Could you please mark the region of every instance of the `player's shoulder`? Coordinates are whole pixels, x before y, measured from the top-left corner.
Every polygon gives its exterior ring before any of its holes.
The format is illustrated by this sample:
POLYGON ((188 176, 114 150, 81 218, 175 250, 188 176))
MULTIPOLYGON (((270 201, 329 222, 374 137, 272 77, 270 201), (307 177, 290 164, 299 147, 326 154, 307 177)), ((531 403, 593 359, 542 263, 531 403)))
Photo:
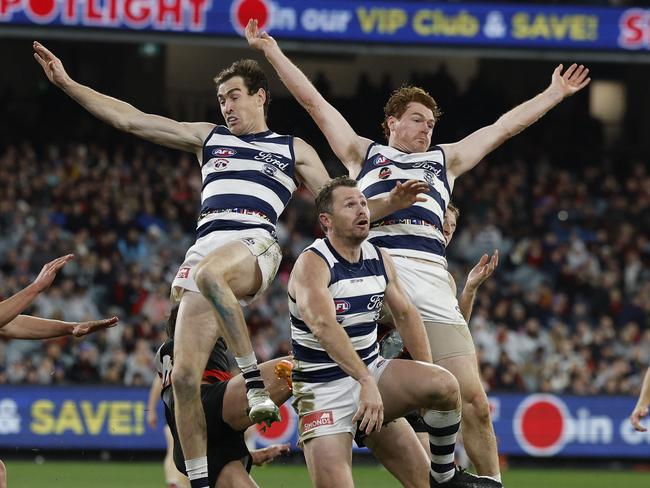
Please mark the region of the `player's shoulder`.
POLYGON ((195 137, 203 143, 205 142, 215 129, 219 127, 218 125, 210 122, 182 122, 183 127, 184 126, 195 135, 195 137))

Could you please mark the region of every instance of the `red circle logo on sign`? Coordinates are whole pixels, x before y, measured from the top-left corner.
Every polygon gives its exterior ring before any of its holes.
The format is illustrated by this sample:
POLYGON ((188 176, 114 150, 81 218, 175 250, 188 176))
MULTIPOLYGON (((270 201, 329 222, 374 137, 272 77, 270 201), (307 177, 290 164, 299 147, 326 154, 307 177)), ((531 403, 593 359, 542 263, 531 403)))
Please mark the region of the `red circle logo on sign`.
POLYGON ((288 442, 294 436, 296 427, 296 416, 293 410, 290 406, 289 401, 280 406, 280 412, 281 420, 272 424, 272 425, 264 430, 261 425, 257 425, 256 440, 259 443, 265 446, 273 444, 288 442))
POLYGON ((518 407, 513 417, 513 428, 516 439, 525 452, 535 456, 552 456, 561 450, 567 442, 570 421, 571 417, 565 404, 556 396, 544 394, 528 396, 518 407))
POLYGON ((260 32, 268 27, 271 14, 271 10, 266 0, 235 0, 231 7, 231 22, 235 30, 241 35, 243 35, 247 24, 250 19, 257 19, 260 32))

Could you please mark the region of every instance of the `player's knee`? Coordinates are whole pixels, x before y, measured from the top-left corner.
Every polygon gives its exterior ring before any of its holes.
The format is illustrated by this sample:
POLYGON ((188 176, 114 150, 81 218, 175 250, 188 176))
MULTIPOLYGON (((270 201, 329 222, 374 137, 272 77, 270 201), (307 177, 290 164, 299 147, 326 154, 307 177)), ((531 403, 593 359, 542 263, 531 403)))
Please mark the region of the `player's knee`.
POLYGON ((454 376, 448 371, 441 368, 441 369, 437 371, 431 388, 431 398, 433 403, 431 407, 442 410, 452 410, 456 408, 460 405, 460 391, 458 382, 454 376))
POLYGON ((201 375, 191 367, 183 365, 179 366, 174 364, 173 380, 172 384, 176 403, 182 403, 194 398, 198 398, 200 390, 201 375))
POLYGON ((226 285, 225 281, 220 273, 212 267, 208 261, 202 261, 197 265, 194 278, 199 289, 204 295, 211 294, 216 290, 226 285))
POLYGON ((469 416, 477 423, 489 423, 490 421, 489 403, 485 394, 481 391, 477 391, 463 399, 463 408, 464 416, 469 416))

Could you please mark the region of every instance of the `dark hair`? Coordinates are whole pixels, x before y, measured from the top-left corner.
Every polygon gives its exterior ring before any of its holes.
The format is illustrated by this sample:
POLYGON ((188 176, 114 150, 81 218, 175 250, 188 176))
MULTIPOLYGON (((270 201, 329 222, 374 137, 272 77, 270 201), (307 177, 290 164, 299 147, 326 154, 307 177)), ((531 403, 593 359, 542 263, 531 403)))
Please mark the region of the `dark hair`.
POLYGON ((320 188, 315 200, 317 213, 320 215, 322 213, 331 213, 332 209, 333 191, 339 187, 357 187, 357 181, 345 175, 330 180, 320 188))
POLYGON ((173 339, 175 331, 176 322, 179 308, 179 303, 172 305, 169 316, 167 320, 165 328, 168 338, 173 339))
POLYGON ((457 219, 460 217, 460 212, 459 208, 450 201, 449 202, 447 206, 447 210, 449 210, 454 213, 457 219))
POLYGON ((389 117, 392 116, 398 119, 402 116, 411 102, 415 102, 420 103, 431 110, 436 121, 441 117, 442 112, 434 98, 428 93, 420 87, 408 86, 403 86, 393 91, 384 108, 384 119, 382 126, 386 139, 389 139, 390 134, 390 130, 387 122, 389 117))
POLYGON ((248 59, 243 59, 233 63, 229 67, 222 70, 214 79, 218 91, 219 86, 230 79, 238 76, 242 78, 245 86, 248 90, 249 96, 257 93, 260 88, 264 90, 266 94, 266 98, 264 104, 264 114, 267 115, 269 106, 271 100, 271 96, 266 75, 256 60, 248 59))

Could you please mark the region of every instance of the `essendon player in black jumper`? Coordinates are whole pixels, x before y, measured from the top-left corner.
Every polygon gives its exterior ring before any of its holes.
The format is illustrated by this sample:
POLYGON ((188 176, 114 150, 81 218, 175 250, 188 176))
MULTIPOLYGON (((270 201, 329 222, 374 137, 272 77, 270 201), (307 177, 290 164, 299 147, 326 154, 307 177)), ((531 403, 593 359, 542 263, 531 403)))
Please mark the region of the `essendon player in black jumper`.
MULTIPOLYGON (((234 376, 230 372, 235 366, 224 341, 221 337, 216 343, 210 355, 203 374, 201 389, 201 399, 206 418, 207 430, 207 450, 209 487, 215 487, 218 480, 218 487, 257 487, 248 473, 252 464, 262 464, 271 460, 289 449, 288 445, 274 445, 261 450, 249 451, 246 446, 243 433, 252 423, 247 413, 248 404, 246 393, 245 379, 241 374, 234 376)), ((178 470, 185 474, 184 458, 175 423, 175 407, 172 386, 173 378, 173 339, 169 339, 161 346, 156 355, 156 366, 162 382, 161 395, 164 403, 166 419, 174 439, 174 461, 178 470)), ((271 399, 279 406, 291 396, 291 391, 286 381, 275 376, 274 369, 283 359, 276 359, 259 365, 265 383, 268 387, 271 399)), ((176 306, 172 311, 168 323, 168 334, 173 338, 177 310, 176 306)))

